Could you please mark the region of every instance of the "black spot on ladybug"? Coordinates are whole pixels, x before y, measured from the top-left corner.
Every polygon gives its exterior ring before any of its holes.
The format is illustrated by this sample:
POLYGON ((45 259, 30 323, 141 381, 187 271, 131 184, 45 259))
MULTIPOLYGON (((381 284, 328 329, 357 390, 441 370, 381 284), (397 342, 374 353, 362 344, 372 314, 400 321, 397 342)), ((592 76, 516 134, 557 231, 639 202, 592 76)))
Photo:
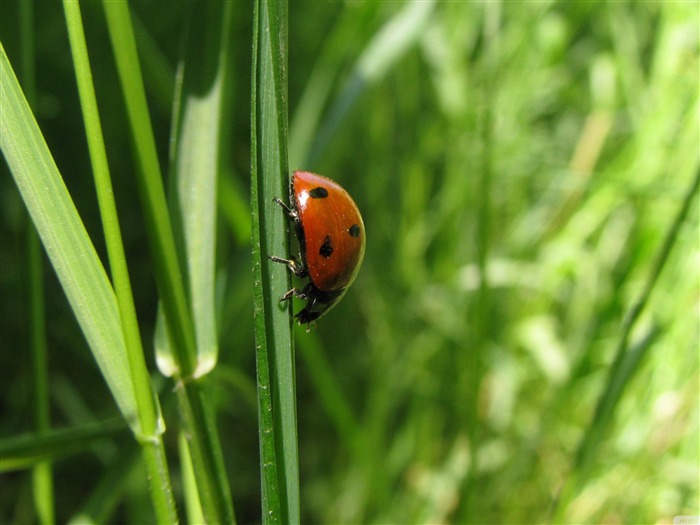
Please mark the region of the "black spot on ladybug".
POLYGON ((322 246, 319 251, 319 253, 323 258, 329 259, 332 254, 334 250, 332 246, 331 241, 330 235, 327 235, 322 246))
POLYGON ((358 224, 354 224, 348 229, 348 233, 349 233, 351 237, 359 237, 360 235, 360 228, 358 224))
POLYGON ((314 188, 310 190, 309 194, 311 198, 318 199, 320 199, 328 197, 328 191, 324 188, 319 186, 314 188))

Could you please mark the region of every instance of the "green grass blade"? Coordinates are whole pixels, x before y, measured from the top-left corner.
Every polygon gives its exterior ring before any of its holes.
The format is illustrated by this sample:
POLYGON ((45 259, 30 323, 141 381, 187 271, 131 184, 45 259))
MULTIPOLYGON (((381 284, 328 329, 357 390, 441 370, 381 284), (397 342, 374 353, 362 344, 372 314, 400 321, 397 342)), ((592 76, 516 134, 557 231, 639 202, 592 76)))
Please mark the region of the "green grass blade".
POLYGON ((353 4, 345 4, 342 13, 322 48, 321 54, 316 61, 313 71, 305 81, 303 94, 295 109, 291 120, 289 138, 289 162, 292 169, 308 166, 307 156, 329 98, 332 94, 334 83, 341 72, 347 55, 365 44, 364 31, 370 27, 382 5, 380 2, 366 2, 360 6, 353 4))
POLYGON ((202 380, 190 382, 178 390, 178 397, 181 419, 190 439, 190 448, 198 491, 203 513, 208 523, 235 523, 233 505, 214 416, 211 405, 210 394, 202 380))
POLYGON ((219 211, 222 215, 225 223, 235 239, 238 245, 246 246, 250 243, 251 235, 251 216, 249 210, 249 193, 232 173, 224 173, 219 179, 217 197, 219 211))
POLYGON ((289 303, 280 305, 278 301, 288 288, 290 280, 287 269, 268 260, 268 255, 288 252, 288 236, 284 216, 272 201, 273 197, 287 197, 287 86, 286 81, 287 3, 261 0, 255 4, 251 122, 252 132, 251 202, 253 221, 253 246, 254 300, 259 422, 263 501, 263 518, 265 523, 300 523, 299 480, 296 422, 296 401, 290 307, 289 303))
POLYGON ((123 1, 105 1, 103 5, 106 13, 108 27, 124 95, 138 167, 137 179, 140 187, 156 269, 155 275, 168 322, 168 327, 177 357, 178 377, 190 377, 196 368, 196 354, 194 330, 185 290, 163 184, 138 58, 127 4, 123 1))
POLYGON ((155 274, 166 320, 170 343, 173 347, 175 376, 182 381, 179 392, 180 411, 189 436, 202 507, 208 522, 235 522, 233 507, 211 401, 202 380, 196 378, 197 362, 195 332, 172 227, 160 170, 128 7, 125 1, 105 1, 103 5, 107 18, 107 22, 120 80, 125 98, 129 123, 139 169, 137 175, 156 270, 155 274))
POLYGON ((299 354, 308 370, 320 401, 329 419, 333 424, 340 439, 344 441, 348 449, 352 451, 358 461, 371 460, 371 456, 368 452, 365 433, 348 401, 347 395, 342 388, 338 376, 334 372, 328 357, 317 339, 310 337, 298 343, 299 354))
MULTIPOLYGON (((205 375, 215 366, 218 355, 214 286, 215 269, 217 176, 219 172, 222 99, 225 87, 229 27, 232 9, 229 3, 204 4, 190 20, 187 49, 182 66, 180 90, 173 134, 172 168, 176 189, 176 206, 179 212, 185 248, 188 280, 197 344, 197 378, 205 375)), ((161 365, 173 360, 169 345, 157 345, 161 365)))
POLYGON ((132 12, 132 20, 140 58, 143 66, 144 81, 149 94, 149 101, 152 101, 159 112, 166 114, 172 110, 173 105, 175 72, 171 63, 165 52, 154 39, 146 26, 137 13, 132 12))
POLYGON ((552 508, 553 524, 563 519, 561 514, 579 490, 587 483, 593 466, 598 458, 597 453, 614 418, 616 410, 626 388, 638 371, 643 359, 660 333, 659 329, 654 325, 642 339, 630 347, 629 338, 649 300, 651 295, 674 246, 679 240, 681 231, 693 206, 697 204, 697 195, 700 188, 700 169, 697 169, 676 216, 669 228, 652 265, 643 289, 624 319, 614 361, 609 370, 607 380, 596 406, 593 418, 582 437, 572 461, 571 477, 567 479, 552 508))
POLYGON ((205 523, 200 501, 198 496, 196 476, 192 464, 192 460, 186 436, 183 431, 178 434, 178 445, 182 466, 182 484, 188 523, 205 523))
POLYGON ((30 467, 47 460, 52 460, 69 455, 84 453, 86 449, 98 440, 124 433, 128 427, 120 417, 112 420, 90 423, 65 429, 53 429, 40 433, 24 434, 10 438, 0 439, 0 473, 13 471, 30 467))
POLYGON ((0 121, 0 145, 13 176, 84 335, 122 413, 128 421, 133 422, 136 415, 136 407, 115 295, 106 274, 84 227, 18 83, 3 47, 0 59, 0 105, 3 109, 3 117, 0 121))
POLYGON ((137 403, 139 425, 133 429, 142 448, 151 483, 151 493, 159 522, 177 522, 177 514, 172 493, 162 437, 165 428, 157 398, 154 394, 146 364, 127 266, 101 126, 79 5, 77 2, 64 1, 64 8, 91 160, 111 270, 121 317, 132 382, 137 403))

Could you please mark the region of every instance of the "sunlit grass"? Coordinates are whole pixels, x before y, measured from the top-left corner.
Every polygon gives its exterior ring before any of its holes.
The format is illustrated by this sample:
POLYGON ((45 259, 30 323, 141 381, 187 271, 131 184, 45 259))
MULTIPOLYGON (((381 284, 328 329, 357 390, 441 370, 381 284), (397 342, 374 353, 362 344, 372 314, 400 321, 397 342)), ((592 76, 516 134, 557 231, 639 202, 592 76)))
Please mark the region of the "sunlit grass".
MULTIPOLYGON (((295 329, 301 522, 325 523, 671 523, 674 516, 698 514, 698 434, 700 256, 696 181, 699 164, 699 4, 686 2, 534 2, 338 3, 294 2, 289 4, 288 51, 290 169, 308 169, 334 178, 354 196, 367 228, 367 251, 360 275, 341 303, 310 331, 295 329), (673 227, 687 200, 687 216, 673 227)), ((238 523, 262 522, 258 414, 252 401, 256 381, 249 209, 252 6, 236 2, 228 47, 231 80, 218 108, 223 137, 219 171, 217 231, 206 242, 216 244, 216 324, 219 352, 210 391, 238 523)), ((36 18, 38 123, 101 258, 105 261, 72 70, 53 66, 67 60, 59 42, 66 30, 51 24, 51 5, 36 18)), ((28 348, 27 297, 18 192, 4 172, 0 179, 3 271, 0 346, 1 444, 31 431, 27 353, 8 350, 28 348)), ((106 490, 98 515, 111 522, 153 519, 145 475, 132 469, 133 450, 107 429, 92 453, 71 454, 54 463, 57 521, 65 522, 106 490), (85 472, 104 473, 98 487, 85 484, 85 472), (115 463, 123 467, 120 476, 108 476, 115 463)), ((113 63, 92 67, 105 137, 143 341, 152 341, 157 296, 135 184, 124 108, 113 63)), ((51 272, 46 293, 52 428, 80 429, 118 413, 51 272)), ((169 71, 177 70, 187 3, 132 3, 158 155, 166 168, 171 123, 169 71)), ((10 523, 35 514, 24 472, 1 479, 0 518, 10 523)), ((161 397, 167 428, 164 438, 173 472, 180 472, 176 429, 180 425, 167 382, 161 397)), ((83 10, 91 59, 109 51, 99 33, 105 23, 101 10, 86 3, 83 10)), ((19 61, 17 31, 9 7, 0 19, 2 41, 13 64, 19 61)), ((258 166, 285 163, 280 151, 257 158, 258 166)), ((156 376, 151 343, 145 343, 150 370, 156 376)), ((174 482, 181 519, 184 495, 174 482)), ((286 287, 280 275, 271 286, 286 287)))

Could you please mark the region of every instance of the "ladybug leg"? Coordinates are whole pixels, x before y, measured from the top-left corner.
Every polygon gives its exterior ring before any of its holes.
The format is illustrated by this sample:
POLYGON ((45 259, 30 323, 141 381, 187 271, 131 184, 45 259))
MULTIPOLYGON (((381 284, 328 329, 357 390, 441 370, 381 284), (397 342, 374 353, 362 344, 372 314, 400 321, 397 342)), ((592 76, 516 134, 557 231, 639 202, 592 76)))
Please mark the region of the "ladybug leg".
MULTIPOLYGON (((288 300, 292 298, 292 297, 296 297, 303 300, 309 298, 310 294, 314 288, 312 283, 308 283, 301 291, 295 288, 293 288, 284 294, 280 300, 280 302, 288 300)), ((296 315, 297 318, 301 313, 301 312, 296 315)))
POLYGON ((280 302, 288 300, 292 298, 292 297, 296 297, 302 300, 308 298, 307 291, 308 286, 301 291, 295 288, 293 288, 284 294, 280 300, 280 302))
POLYGON ((273 261, 286 264, 290 271, 291 271, 298 277, 302 278, 307 276, 308 274, 306 267, 302 264, 294 257, 290 257, 290 259, 286 259, 273 255, 268 258, 273 261))
POLYGON ((291 208, 279 198, 275 197, 274 199, 273 197, 273 202, 274 202, 283 208, 286 212, 290 219, 297 221, 299 218, 297 211, 295 209, 291 208))

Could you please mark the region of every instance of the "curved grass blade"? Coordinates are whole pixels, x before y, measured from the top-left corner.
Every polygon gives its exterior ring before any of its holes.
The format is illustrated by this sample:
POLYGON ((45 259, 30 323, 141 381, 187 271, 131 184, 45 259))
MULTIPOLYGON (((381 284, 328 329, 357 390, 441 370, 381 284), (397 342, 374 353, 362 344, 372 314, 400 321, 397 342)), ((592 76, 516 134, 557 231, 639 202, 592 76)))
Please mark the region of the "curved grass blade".
POLYGON ((126 355, 124 338, 115 295, 103 267, 91 242, 18 83, 4 49, 0 43, 0 105, 3 109, 3 117, 0 121, 0 145, 9 167, 83 333, 122 414, 132 425, 136 420, 136 404, 126 355))

